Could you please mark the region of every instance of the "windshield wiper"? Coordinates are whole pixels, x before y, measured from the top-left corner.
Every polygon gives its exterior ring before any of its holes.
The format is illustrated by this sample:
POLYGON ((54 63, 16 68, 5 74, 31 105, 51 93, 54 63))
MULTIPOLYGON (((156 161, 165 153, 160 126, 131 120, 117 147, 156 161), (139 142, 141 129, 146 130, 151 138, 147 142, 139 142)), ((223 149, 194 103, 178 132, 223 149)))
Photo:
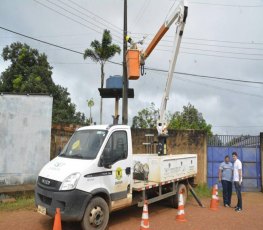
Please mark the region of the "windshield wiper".
POLYGON ((82 159, 84 158, 82 155, 78 154, 74 155, 66 155, 65 157, 71 158, 82 159))

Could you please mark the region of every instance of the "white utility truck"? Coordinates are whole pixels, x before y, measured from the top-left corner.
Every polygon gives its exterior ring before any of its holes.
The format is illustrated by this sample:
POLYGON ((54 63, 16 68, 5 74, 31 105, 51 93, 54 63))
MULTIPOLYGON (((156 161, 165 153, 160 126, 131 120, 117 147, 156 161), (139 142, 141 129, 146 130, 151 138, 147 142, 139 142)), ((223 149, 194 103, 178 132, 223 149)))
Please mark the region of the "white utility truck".
POLYGON ((77 130, 59 155, 42 168, 39 174, 35 191, 35 201, 40 213, 54 216, 56 208, 60 208, 62 220, 69 221, 82 221, 82 226, 84 230, 93 229, 105 229, 107 225, 110 212, 136 204, 141 208, 147 199, 148 204, 170 197, 172 206, 177 207, 178 191, 182 191, 185 201, 187 196, 187 187, 188 183, 192 184, 197 172, 197 158, 196 154, 167 155, 159 156, 156 154, 133 154, 131 131, 129 126, 121 125, 106 126, 99 125, 83 127, 77 130))
POLYGON ((141 208, 147 199, 148 204, 170 197, 173 208, 178 206, 178 191, 182 192, 186 201, 188 186, 192 192, 191 186, 197 173, 197 156, 192 154, 168 155, 166 144, 166 140, 168 136, 165 118, 165 112, 174 70, 186 21, 188 8, 186 3, 182 0, 174 12, 165 22, 144 52, 139 51, 135 42, 129 37, 127 39, 131 46, 127 53, 127 71, 130 79, 139 79, 139 63, 143 66, 146 59, 174 22, 176 26, 176 30, 173 53, 170 64, 166 86, 163 97, 157 126, 158 134, 158 143, 157 154, 133 154, 131 130, 129 126, 121 125, 90 126, 81 128, 76 131, 62 151, 60 155, 44 166, 39 174, 35 191, 35 200, 39 213, 55 216, 55 208, 60 208, 62 220, 69 221, 82 221, 83 230, 95 229, 104 230, 107 225, 110 212, 136 204, 141 208))

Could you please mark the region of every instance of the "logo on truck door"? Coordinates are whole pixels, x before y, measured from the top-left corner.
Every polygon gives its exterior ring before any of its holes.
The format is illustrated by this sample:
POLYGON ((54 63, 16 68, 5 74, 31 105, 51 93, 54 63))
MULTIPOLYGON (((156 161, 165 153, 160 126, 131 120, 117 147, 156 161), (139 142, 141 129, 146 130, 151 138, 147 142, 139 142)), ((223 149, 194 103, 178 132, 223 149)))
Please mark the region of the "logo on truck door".
POLYGON ((122 176, 122 168, 118 167, 116 170, 116 178, 117 180, 121 180, 122 176))

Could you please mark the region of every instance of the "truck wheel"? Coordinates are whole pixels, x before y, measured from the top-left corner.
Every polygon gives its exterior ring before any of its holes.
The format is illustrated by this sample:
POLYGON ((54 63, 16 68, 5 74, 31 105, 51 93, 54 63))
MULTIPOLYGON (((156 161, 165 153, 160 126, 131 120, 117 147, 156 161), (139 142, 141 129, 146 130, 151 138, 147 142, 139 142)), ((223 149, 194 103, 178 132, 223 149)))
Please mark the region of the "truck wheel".
POLYGON ((185 185, 183 184, 179 184, 177 191, 177 194, 171 197, 171 201, 172 207, 177 209, 178 208, 179 194, 181 191, 183 195, 184 206, 186 203, 187 198, 188 194, 188 191, 185 185))
POLYGON ((109 209, 108 205, 104 199, 100 197, 94 197, 89 203, 87 207, 81 224, 83 229, 84 230, 102 230, 106 229, 108 223, 109 217, 109 209))

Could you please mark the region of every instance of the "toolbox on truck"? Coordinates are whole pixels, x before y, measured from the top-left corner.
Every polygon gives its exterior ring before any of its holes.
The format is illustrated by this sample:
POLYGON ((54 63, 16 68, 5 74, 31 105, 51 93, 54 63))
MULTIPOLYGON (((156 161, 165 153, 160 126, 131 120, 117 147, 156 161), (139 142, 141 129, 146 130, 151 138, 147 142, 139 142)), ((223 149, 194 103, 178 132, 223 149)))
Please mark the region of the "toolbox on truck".
POLYGON ((197 154, 185 154, 175 155, 159 156, 156 154, 133 154, 133 179, 138 180, 144 180, 154 182, 159 182, 157 183, 164 182, 170 180, 174 180, 195 175, 197 174, 197 154))

